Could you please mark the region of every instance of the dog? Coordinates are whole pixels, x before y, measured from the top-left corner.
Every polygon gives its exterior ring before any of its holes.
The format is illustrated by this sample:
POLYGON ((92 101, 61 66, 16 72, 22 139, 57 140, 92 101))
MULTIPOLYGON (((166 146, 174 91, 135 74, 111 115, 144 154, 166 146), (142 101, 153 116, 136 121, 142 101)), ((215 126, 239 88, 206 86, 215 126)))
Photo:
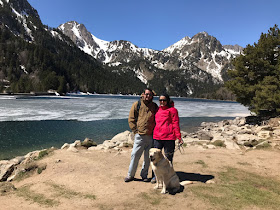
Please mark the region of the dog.
POLYGON ((167 189, 169 193, 176 193, 180 191, 181 187, 181 185, 191 184, 193 182, 191 181, 184 181, 180 183, 179 178, 175 172, 172 163, 163 155, 161 150, 156 148, 150 148, 149 152, 151 163, 152 168, 155 174, 157 183, 154 189, 160 189, 160 185, 162 185, 162 189, 161 193, 163 194, 167 193, 167 189))

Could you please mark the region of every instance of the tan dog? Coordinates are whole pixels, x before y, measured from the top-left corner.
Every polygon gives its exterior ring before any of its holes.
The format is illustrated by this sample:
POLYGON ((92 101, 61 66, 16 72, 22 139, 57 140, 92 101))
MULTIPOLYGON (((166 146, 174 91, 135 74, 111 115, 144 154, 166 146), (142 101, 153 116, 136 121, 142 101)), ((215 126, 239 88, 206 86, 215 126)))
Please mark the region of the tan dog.
POLYGON ((189 181, 184 181, 180 183, 179 178, 175 172, 173 168, 172 163, 163 155, 161 150, 156 148, 151 148, 149 152, 151 161, 152 168, 155 174, 157 183, 154 189, 159 189, 161 184, 162 185, 162 189, 161 193, 165 194, 167 191, 167 189, 171 189, 173 193, 179 192, 181 187, 181 185, 191 184, 193 182, 189 181))

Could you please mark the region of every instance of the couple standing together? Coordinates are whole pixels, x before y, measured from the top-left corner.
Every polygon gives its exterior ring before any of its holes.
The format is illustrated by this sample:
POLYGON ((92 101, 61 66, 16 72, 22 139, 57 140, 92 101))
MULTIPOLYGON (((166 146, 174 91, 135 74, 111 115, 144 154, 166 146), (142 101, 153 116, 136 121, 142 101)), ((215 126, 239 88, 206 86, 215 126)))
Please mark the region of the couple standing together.
MULTIPOLYGON (((152 101, 154 95, 152 90, 147 88, 142 95, 141 99, 141 103, 137 102, 133 104, 129 114, 128 122, 130 128, 135 135, 134 143, 127 177, 125 177, 124 181, 127 182, 133 181, 137 168, 139 160, 144 151, 144 160, 141 171, 140 175, 144 182, 148 182, 148 171, 150 163, 149 155, 149 151, 151 147, 162 149, 164 148, 164 153, 168 160, 172 163, 175 147, 175 140, 178 139, 180 143, 183 143, 180 132, 178 112, 174 107, 174 103, 167 94, 160 95, 159 100, 160 105, 158 108, 157 104, 152 101)), ((153 177, 151 181, 152 183, 156 183, 155 177, 153 177)))

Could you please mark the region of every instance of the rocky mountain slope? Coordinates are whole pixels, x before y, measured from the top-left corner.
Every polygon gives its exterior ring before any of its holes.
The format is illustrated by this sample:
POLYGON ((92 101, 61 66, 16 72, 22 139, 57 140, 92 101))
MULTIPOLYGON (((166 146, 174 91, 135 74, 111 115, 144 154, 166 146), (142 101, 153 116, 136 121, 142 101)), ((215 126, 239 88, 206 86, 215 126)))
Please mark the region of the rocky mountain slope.
POLYGON ((186 37, 173 45, 161 51, 145 48, 140 48, 130 42, 124 40, 106 41, 99 39, 90 33, 83 24, 73 21, 60 25, 58 29, 52 28, 42 24, 39 15, 35 9, 31 7, 27 0, 0 0, 0 91, 22 92, 56 90, 63 92, 80 90, 85 92, 139 94, 146 85, 158 92, 167 92, 171 95, 194 97, 210 97, 223 85, 225 72, 229 68, 231 59, 240 53, 241 48, 228 46, 223 47, 218 40, 205 32, 199 33, 192 38, 186 37))
POLYGON ((104 67, 102 63, 98 62, 95 58, 86 54, 75 45, 72 40, 56 29, 43 25, 37 12, 26 0, 0 0, 0 92, 26 92, 35 91, 40 92, 47 91, 51 89, 62 93, 79 90, 84 92, 113 93, 136 93, 140 94, 145 85, 138 79, 132 71, 113 71, 104 67))
MULTIPOLYGON (((228 65, 233 58, 242 52, 242 47, 238 46, 229 46, 231 45, 222 46, 220 42, 214 37, 205 32, 202 32, 197 34, 191 38, 187 36, 169 47, 161 51, 145 48, 140 48, 130 42, 122 40, 111 41, 111 42, 99 39, 89 32, 83 24, 80 24, 74 21, 71 21, 59 26, 59 28, 65 35, 69 36, 80 49, 102 62, 111 66, 117 66, 135 61, 136 60, 144 60, 150 63, 150 65, 156 68, 166 70, 191 70, 195 68, 198 68, 210 74, 216 83, 223 83, 222 72, 228 65)), ((138 76, 144 83, 153 78, 149 75, 142 71, 138 68, 133 70, 138 73, 138 76)))

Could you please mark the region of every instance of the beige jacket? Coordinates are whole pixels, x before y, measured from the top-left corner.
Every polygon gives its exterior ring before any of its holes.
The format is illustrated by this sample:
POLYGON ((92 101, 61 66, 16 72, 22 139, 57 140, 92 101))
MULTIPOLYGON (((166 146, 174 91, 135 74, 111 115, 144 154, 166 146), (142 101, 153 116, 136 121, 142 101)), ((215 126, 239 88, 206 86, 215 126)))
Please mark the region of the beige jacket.
POLYGON ((146 104, 145 104, 143 100, 141 100, 141 104, 138 115, 137 110, 138 101, 134 102, 129 113, 128 121, 130 129, 131 129, 133 133, 137 133, 141 135, 152 135, 154 127, 155 127, 155 114, 157 110, 158 106, 154 102, 150 102, 146 104))

